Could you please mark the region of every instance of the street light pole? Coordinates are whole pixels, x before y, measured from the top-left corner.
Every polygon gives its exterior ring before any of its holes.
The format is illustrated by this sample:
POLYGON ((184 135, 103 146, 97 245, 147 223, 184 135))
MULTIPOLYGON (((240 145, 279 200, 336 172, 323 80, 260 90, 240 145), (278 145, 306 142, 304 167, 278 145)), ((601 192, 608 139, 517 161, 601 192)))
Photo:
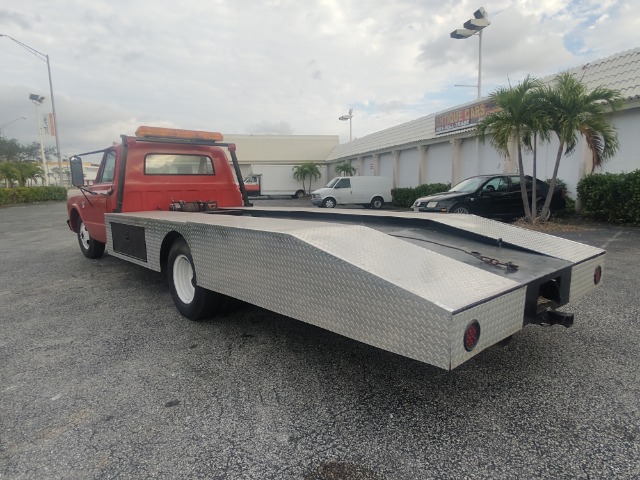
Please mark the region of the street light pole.
POLYGON ((43 180, 43 185, 50 183, 48 170, 46 162, 46 158, 43 145, 42 132, 41 119, 39 111, 39 106, 41 106, 45 98, 45 97, 33 93, 29 95, 29 99, 34 103, 36 111, 37 126, 40 146, 41 159, 43 166, 44 175, 43 180))
POLYGON ((3 137, 4 135, 4 129, 8 126, 20 120, 26 120, 26 117, 24 116, 20 116, 9 122, 0 125, 0 137, 3 137))
POLYGON ((22 47, 34 55, 41 60, 46 62, 47 66, 49 84, 53 118, 53 124, 56 143, 56 148, 59 172, 60 172, 60 181, 62 178, 62 164, 60 146, 58 131, 58 124, 55 105, 54 95, 50 65, 49 56, 40 52, 25 44, 8 35, 0 34, 0 37, 6 37, 22 47))
POLYGON ((349 138, 351 142, 352 138, 352 128, 353 108, 350 108, 348 114, 339 117, 339 120, 344 121, 349 121, 350 131, 350 136, 349 138))
POLYGON ((484 8, 481 7, 474 12, 474 18, 469 20, 463 24, 464 28, 455 30, 450 33, 450 37, 456 39, 465 39, 477 34, 479 38, 479 52, 478 73, 477 94, 477 98, 481 99, 482 85, 482 30, 491 24, 488 18, 488 14, 484 8))

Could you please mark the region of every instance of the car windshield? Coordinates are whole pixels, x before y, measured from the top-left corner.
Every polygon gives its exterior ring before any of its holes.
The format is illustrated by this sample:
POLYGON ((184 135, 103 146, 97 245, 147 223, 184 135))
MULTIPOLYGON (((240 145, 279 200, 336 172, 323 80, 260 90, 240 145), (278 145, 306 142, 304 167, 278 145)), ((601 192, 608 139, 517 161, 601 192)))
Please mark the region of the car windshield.
POLYGON ((326 188, 333 188, 333 186, 342 178, 340 177, 336 177, 329 181, 329 182, 326 186, 326 188))
POLYGON ((459 192, 468 193, 475 192, 486 179, 486 177, 474 177, 462 181, 450 189, 449 192, 459 192))

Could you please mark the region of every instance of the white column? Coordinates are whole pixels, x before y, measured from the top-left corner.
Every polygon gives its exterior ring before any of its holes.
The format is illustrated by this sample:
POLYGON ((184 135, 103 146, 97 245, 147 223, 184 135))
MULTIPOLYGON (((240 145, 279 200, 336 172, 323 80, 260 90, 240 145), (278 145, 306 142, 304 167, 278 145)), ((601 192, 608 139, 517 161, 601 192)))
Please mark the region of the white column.
POLYGON ((392 152, 392 159, 393 181, 393 188, 397 188, 398 187, 399 179, 399 166, 400 154, 400 150, 395 150, 393 151, 392 152))
POLYGON ((427 145, 418 145, 419 163, 419 183, 420 185, 428 183, 427 172, 427 154, 429 146, 427 145))
POLYGON ((460 166, 461 158, 461 148, 463 140, 461 138, 458 138, 450 140, 452 159, 451 184, 454 185, 462 180, 461 175, 461 164, 460 166))

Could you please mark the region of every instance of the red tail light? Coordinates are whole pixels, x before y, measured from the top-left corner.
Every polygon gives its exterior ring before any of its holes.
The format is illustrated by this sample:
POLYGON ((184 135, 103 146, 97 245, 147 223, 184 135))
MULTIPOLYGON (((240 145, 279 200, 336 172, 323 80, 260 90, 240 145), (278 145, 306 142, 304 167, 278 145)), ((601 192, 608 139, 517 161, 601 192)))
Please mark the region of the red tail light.
POLYGON ((464 333, 463 342, 465 350, 469 352, 473 350, 476 346, 479 340, 480 334, 480 326, 477 320, 473 320, 466 328, 464 333))
POLYGON ((595 269, 594 274, 594 284, 596 285, 600 283, 602 276, 602 270, 601 266, 597 266, 595 269))

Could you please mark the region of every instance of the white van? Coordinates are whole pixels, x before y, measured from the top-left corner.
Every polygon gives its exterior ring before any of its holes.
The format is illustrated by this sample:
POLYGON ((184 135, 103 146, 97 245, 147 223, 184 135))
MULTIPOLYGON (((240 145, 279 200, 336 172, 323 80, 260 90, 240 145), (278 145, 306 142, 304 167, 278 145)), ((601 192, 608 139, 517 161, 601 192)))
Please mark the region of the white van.
POLYGON ((360 204, 367 208, 380 209, 386 203, 390 203, 392 199, 391 195, 392 181, 390 178, 379 176, 356 176, 352 177, 338 177, 334 178, 323 188, 313 191, 311 197, 311 203, 319 207, 331 208, 341 204, 360 204))

